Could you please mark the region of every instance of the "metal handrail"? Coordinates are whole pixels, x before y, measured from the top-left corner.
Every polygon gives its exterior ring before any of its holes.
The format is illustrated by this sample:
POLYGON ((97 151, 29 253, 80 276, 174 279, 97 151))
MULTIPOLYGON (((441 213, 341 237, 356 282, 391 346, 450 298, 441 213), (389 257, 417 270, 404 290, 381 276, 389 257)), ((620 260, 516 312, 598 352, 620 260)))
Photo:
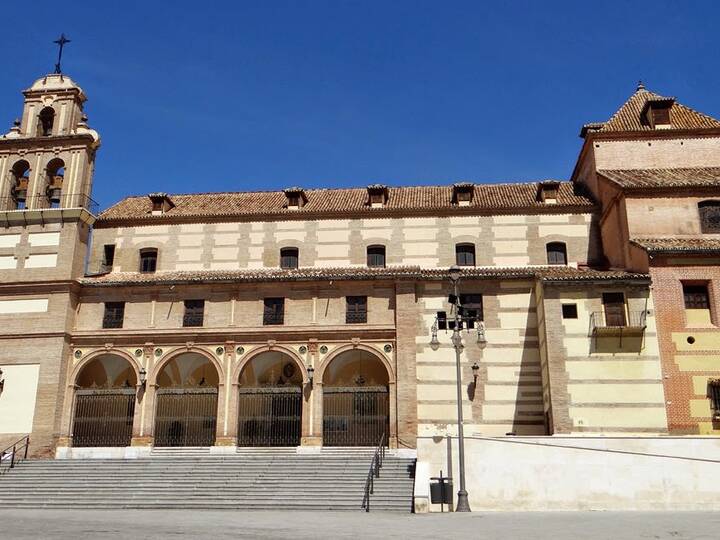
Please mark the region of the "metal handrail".
POLYGON ((368 512, 370 511, 370 495, 374 493, 374 478, 379 478, 380 468, 382 467, 385 454, 385 432, 381 436, 379 443, 375 450, 366 479, 363 501, 361 508, 368 512))
POLYGON ((23 210, 36 210, 59 209, 84 208, 96 216, 99 212, 99 204, 88 195, 84 193, 71 193, 69 194, 63 194, 58 197, 51 197, 47 195, 35 195, 27 197, 0 197, 0 211, 23 210))
POLYGON ((6 471, 15 467, 15 465, 26 459, 28 454, 30 436, 27 435, 22 438, 1 451, 0 452, 0 474, 2 474, 6 471), (19 457, 18 452, 21 452, 22 457, 19 457))

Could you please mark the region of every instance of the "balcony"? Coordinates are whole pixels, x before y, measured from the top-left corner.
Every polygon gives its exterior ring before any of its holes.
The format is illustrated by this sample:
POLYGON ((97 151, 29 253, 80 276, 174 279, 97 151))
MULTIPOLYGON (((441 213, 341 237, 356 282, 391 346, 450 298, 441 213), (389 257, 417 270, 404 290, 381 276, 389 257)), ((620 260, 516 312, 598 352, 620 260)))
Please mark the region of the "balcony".
POLYGON ((592 338, 609 337, 619 337, 620 341, 619 344, 621 348, 623 337, 632 337, 637 338, 643 336, 646 326, 647 310, 640 311, 615 312, 607 313, 604 311, 599 311, 591 313, 590 320, 590 334, 592 338))
POLYGON ((123 322, 124 318, 123 315, 105 315, 103 319, 103 323, 102 327, 105 329, 118 329, 123 327, 123 322))
POLYGON ((0 198, 0 210, 6 211, 21 210, 74 209, 83 208, 93 215, 99 214, 99 204, 85 194, 63 194, 55 196, 41 195, 37 195, 30 197, 24 197, 16 195, 14 196, 0 198))
POLYGON ((202 327, 204 322, 204 313, 190 313, 185 313, 183 319, 183 327, 202 327))

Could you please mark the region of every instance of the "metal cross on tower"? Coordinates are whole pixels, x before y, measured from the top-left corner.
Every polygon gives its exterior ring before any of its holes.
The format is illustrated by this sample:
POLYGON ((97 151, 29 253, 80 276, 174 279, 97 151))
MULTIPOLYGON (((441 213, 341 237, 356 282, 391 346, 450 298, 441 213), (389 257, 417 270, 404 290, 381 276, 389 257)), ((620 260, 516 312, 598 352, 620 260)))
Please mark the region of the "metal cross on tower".
POLYGON ((62 74, 61 67, 61 61, 63 49, 66 44, 72 42, 64 36, 63 32, 60 37, 53 42, 59 45, 58 60, 55 66, 55 74, 62 74))

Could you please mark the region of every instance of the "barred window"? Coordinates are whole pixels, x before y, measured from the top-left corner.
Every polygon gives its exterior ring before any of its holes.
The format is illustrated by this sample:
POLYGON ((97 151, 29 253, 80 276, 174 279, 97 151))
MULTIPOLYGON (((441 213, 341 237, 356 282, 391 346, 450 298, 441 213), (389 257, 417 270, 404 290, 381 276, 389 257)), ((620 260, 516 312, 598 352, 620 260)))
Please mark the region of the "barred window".
POLYGON ((148 248, 140 250, 140 260, 139 271, 142 273, 155 273, 157 266, 158 250, 155 248, 148 248))
POLYGON ((703 201, 698 203, 698 207, 700 218, 701 229, 702 233, 720 233, 720 201, 711 200, 709 201, 703 201))
POLYGON ((461 315, 465 318, 467 324, 467 328, 475 328, 475 322, 483 320, 483 302, 481 294, 460 294, 461 315))
POLYGON ((709 309, 709 298, 707 285, 687 285, 683 284, 684 303, 686 309, 709 309))
POLYGON ((367 323, 367 296, 346 296, 346 323, 350 324, 355 323, 367 323))
POLYGON ((546 245, 547 259, 547 263, 550 265, 567 265, 567 255, 566 244, 562 242, 551 242, 546 245))
POLYGON ((710 401, 711 410, 713 414, 713 418, 720 418, 720 379, 709 379, 708 382, 707 392, 707 396, 710 401))
POLYGON ((125 302, 106 302, 104 306, 104 313, 102 327, 110 329, 115 328, 123 328, 125 302))
POLYGON ((204 300, 185 300, 184 307, 183 327, 201 327, 204 323, 204 300))
POLYGON ((385 246, 381 245, 375 245, 367 247, 367 267, 386 267, 386 250, 385 246))
POLYGON ((284 322, 284 298, 264 298, 263 325, 282 325, 284 322))
POLYGON ((459 266, 475 266, 476 262, 475 253, 475 248, 474 244, 466 243, 461 244, 456 244, 456 264, 459 266))
POLYGON ((280 267, 283 269, 297 269, 299 265, 299 252, 298 248, 290 247, 281 249, 280 254, 280 267))

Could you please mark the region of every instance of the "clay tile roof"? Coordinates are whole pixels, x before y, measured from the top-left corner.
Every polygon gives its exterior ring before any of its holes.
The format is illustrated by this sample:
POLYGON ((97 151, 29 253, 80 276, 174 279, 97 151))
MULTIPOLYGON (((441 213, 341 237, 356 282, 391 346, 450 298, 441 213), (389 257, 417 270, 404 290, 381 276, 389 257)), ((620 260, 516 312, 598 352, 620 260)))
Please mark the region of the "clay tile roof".
MULTIPOLYGON (((351 267, 333 268, 301 268, 293 270, 272 269, 197 271, 179 271, 150 273, 126 272, 110 273, 85 277, 80 280, 81 285, 89 286, 154 285, 225 282, 275 282, 333 280, 375 280, 382 279, 405 280, 448 280, 448 271, 444 269, 429 269, 416 266, 397 266, 384 268, 351 267)), ((628 279, 633 280, 647 280, 648 275, 618 271, 605 271, 567 267, 529 267, 489 267, 463 268, 462 273, 463 279, 541 279, 545 281, 587 281, 628 279)))
POLYGON ((469 213, 476 212, 511 213, 536 210, 556 213, 578 208, 589 211, 595 205, 590 198, 576 190, 571 182, 560 182, 557 203, 551 207, 536 200, 538 182, 527 183, 485 184, 475 185, 471 204, 460 208, 452 204, 452 186, 389 187, 387 203, 381 208, 374 208, 367 204, 367 188, 325 189, 304 190, 307 201, 300 209, 290 210, 286 208, 286 198, 282 191, 184 194, 170 196, 175 206, 160 216, 153 216, 151 202, 147 196, 135 196, 124 199, 103 212, 96 223, 96 227, 123 225, 132 222, 177 222, 197 220, 232 220, 272 218, 278 219, 320 217, 338 217, 378 215, 417 215, 447 212, 469 213))
POLYGON ((692 238, 668 237, 666 238, 639 238, 631 239, 631 243, 636 245, 650 253, 685 254, 716 254, 720 253, 720 238, 692 238))
POLYGON ((675 101, 673 97, 665 97, 646 90, 644 87, 640 87, 618 110, 610 119, 598 127, 598 123, 586 124, 581 133, 583 137, 588 130, 600 132, 647 131, 654 130, 643 122, 642 113, 647 103, 651 101, 672 101, 670 112, 671 129, 691 129, 714 128, 720 127, 720 121, 692 109, 675 101))
POLYGON ((649 188, 677 188, 700 187, 720 187, 720 167, 705 167, 701 168, 646 169, 624 170, 598 170, 599 174, 619 186, 626 189, 649 188))

